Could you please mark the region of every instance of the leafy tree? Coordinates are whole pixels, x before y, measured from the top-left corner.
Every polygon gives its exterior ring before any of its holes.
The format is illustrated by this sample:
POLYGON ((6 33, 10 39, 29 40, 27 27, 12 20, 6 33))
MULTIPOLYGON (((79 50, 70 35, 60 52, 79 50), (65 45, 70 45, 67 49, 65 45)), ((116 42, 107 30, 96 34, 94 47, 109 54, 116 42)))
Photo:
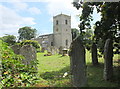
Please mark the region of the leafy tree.
POLYGON ((9 44, 7 45, 12 45, 16 43, 16 37, 13 35, 8 35, 7 33, 5 37, 4 35, 1 39, 5 42, 9 44))
POLYGON ((93 30, 91 29, 87 30, 84 30, 80 35, 81 41, 82 39, 83 45, 87 48, 85 49, 90 50, 91 47, 93 42, 93 38, 94 34, 93 36, 93 30))
POLYGON ((83 9, 82 11, 82 15, 80 17, 80 31, 82 35, 83 33, 83 32, 86 28, 89 29, 91 28, 90 22, 93 20, 92 16, 94 8, 96 8, 98 12, 100 12, 102 17, 101 20, 102 21, 97 21, 95 24, 95 29, 94 33, 95 35, 93 39, 93 42, 94 40, 96 44, 97 43, 101 53, 103 53, 103 49, 105 42, 108 38, 112 40, 114 44, 115 45, 113 45, 117 52, 115 53, 119 53, 120 46, 119 42, 120 38, 120 20, 119 13, 118 9, 120 5, 120 2, 88 2, 84 3, 81 5, 83 9))
POLYGON ((36 35, 37 30, 30 27, 25 26, 25 27, 20 28, 18 32, 19 34, 19 40, 29 40, 35 37, 36 35))
POLYGON ((72 28, 71 30, 72 36, 72 40, 76 38, 79 34, 79 30, 75 28, 72 28))

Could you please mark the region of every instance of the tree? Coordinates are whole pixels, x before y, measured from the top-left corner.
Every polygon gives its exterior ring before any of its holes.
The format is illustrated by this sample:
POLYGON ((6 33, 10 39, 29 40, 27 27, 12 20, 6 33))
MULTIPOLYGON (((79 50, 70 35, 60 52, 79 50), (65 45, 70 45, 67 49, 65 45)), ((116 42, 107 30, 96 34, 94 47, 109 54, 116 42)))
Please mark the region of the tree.
POLYGON ((71 30, 72 36, 72 40, 76 38, 79 34, 79 30, 75 28, 72 28, 71 30))
POLYGON ((103 53, 105 41, 108 39, 111 39, 113 41, 113 45, 115 50, 114 54, 115 53, 119 54, 120 52, 120 47, 119 43, 120 37, 120 20, 119 13, 118 9, 119 11, 120 2, 84 2, 86 3, 81 3, 81 5, 79 6, 81 6, 83 10, 82 11, 82 15, 80 17, 80 29, 81 35, 85 32, 82 32, 86 29, 88 29, 88 31, 91 27, 90 23, 93 19, 92 17, 94 8, 96 8, 98 13, 101 13, 101 21, 97 21, 95 24, 95 28, 93 41, 97 44, 99 49, 101 53, 103 53))
POLYGON ((1 39, 5 42, 9 44, 7 45, 12 45, 16 43, 16 37, 13 35, 8 35, 7 33, 5 37, 4 35, 1 39))
POLYGON ((25 27, 20 28, 18 32, 19 34, 19 40, 29 40, 36 37, 36 34, 37 30, 30 27, 25 26, 25 27))

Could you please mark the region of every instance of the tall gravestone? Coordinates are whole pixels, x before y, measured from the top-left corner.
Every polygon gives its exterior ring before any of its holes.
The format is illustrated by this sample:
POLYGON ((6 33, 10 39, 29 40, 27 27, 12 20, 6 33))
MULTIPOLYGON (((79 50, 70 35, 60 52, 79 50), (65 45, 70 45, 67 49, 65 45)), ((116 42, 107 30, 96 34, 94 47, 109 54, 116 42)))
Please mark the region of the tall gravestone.
POLYGON ((21 47, 20 52, 20 54, 24 56, 25 58, 24 60, 23 58, 23 63, 27 65, 30 65, 31 63, 31 61, 36 61, 36 51, 35 47, 34 47, 30 45, 23 45, 25 46, 21 47))
POLYGON ((95 43, 93 43, 92 46, 92 63, 93 65, 97 65, 98 63, 97 51, 97 47, 95 43))
POLYGON ((82 87, 86 85, 87 83, 86 70, 85 55, 85 49, 83 45, 82 44, 81 40, 78 38, 80 37, 77 38, 74 40, 73 41, 71 44, 70 49, 69 55, 70 57, 70 61, 71 71, 72 79, 71 77, 72 81, 73 86, 78 87, 82 87))
POLYGON ((110 80, 112 78, 113 74, 113 49, 112 40, 108 39, 107 38, 104 48, 104 75, 103 76, 105 80, 110 80))

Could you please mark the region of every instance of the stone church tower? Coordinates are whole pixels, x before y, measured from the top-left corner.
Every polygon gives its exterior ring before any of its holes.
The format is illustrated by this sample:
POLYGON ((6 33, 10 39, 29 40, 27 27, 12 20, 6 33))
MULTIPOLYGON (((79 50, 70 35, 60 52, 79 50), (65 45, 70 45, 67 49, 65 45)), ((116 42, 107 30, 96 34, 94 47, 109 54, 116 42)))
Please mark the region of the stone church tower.
POLYGON ((53 27, 54 41, 54 45, 59 48, 60 46, 61 48, 61 46, 65 48, 69 48, 72 41, 71 26, 71 16, 66 15, 62 14, 60 14, 58 15, 53 17, 53 27))
POLYGON ((59 47, 65 48, 69 48, 72 41, 71 26, 71 16, 69 16, 64 14, 60 14, 58 15, 53 17, 53 34, 50 34, 40 35, 38 38, 32 39, 38 41, 43 48, 47 49, 48 47, 52 47, 61 48, 59 47))

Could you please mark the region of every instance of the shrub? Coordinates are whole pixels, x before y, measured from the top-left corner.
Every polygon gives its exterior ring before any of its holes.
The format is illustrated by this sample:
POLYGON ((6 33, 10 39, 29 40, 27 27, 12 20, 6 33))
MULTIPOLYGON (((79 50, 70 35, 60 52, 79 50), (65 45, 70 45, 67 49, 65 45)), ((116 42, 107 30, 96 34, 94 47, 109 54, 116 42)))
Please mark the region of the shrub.
POLYGON ((39 45, 38 41, 32 40, 25 40, 20 43, 21 46, 29 44, 30 45, 31 45, 37 49, 38 48, 40 48, 40 43, 39 45))
POLYGON ((0 80, 2 84, 1 86, 0 84, 0 86, 5 87, 21 87, 30 86, 36 83, 38 78, 37 77, 37 72, 35 68, 31 66, 24 65, 22 62, 23 57, 24 58, 23 56, 14 54, 14 53, 10 47, 5 43, 0 40, 0 53, 1 55, 0 60, 2 60, 1 65, 2 63, 2 73, 1 73, 2 75, 0 80))

